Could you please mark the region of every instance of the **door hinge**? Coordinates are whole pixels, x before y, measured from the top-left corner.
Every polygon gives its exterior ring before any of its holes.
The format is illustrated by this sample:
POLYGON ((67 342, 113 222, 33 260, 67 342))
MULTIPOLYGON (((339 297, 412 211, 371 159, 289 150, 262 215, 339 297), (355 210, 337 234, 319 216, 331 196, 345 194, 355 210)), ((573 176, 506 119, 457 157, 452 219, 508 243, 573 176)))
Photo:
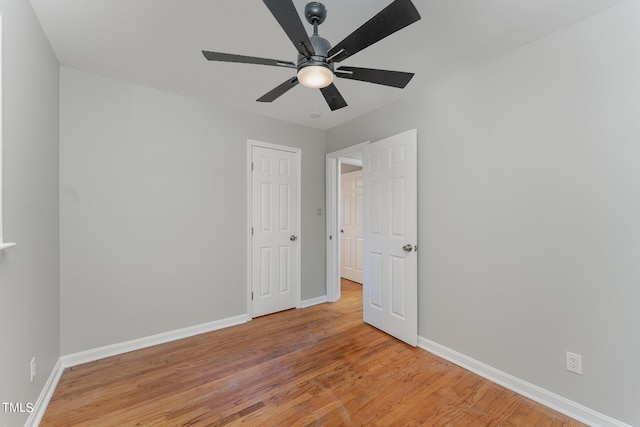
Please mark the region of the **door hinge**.
POLYGON ((254 233, 254 227, 251 227, 251 234, 253 237, 254 233))
POLYGON ((255 299, 254 298, 254 295, 252 291, 251 293, 251 300, 255 299))
POLYGON ((255 170, 254 169, 254 162, 251 162, 251 171, 255 170))

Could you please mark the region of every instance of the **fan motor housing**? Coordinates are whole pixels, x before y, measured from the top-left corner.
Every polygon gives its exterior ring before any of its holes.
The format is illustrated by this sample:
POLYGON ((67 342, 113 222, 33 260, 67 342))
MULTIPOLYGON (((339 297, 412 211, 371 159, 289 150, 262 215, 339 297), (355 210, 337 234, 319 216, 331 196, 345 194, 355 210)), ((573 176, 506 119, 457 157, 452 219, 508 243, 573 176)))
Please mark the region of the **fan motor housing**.
POLYGON ((298 62, 297 64, 298 70, 306 66, 315 65, 323 66, 333 71, 334 67, 332 63, 327 62, 327 56, 328 52, 331 48, 331 45, 328 40, 318 35, 313 35, 309 37, 315 52, 315 54, 308 59, 304 56, 300 54, 298 56, 298 62))

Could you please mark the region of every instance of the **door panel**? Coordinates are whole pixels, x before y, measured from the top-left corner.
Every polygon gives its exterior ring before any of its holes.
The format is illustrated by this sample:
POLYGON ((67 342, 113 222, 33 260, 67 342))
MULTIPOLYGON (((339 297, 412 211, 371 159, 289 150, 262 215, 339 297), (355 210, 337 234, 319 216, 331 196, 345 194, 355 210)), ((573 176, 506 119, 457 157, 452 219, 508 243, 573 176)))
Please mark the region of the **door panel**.
POLYGON ((417 256, 415 250, 417 242, 417 132, 413 130, 367 145, 363 151, 364 208, 364 295, 363 314, 366 322, 412 345, 417 346, 417 256))
POLYGON ((251 151, 253 170, 251 175, 252 183, 252 202, 253 210, 251 247, 252 255, 252 313, 254 317, 296 307, 298 298, 299 283, 294 282, 298 276, 296 272, 299 265, 297 245, 299 246, 297 217, 298 213, 298 158, 296 152, 253 146, 251 151))
POLYGON ((359 280, 356 281, 362 284, 362 279, 364 266, 363 261, 363 235, 364 231, 363 224, 363 178, 361 172, 356 178, 355 187, 356 185, 355 206, 355 225, 356 229, 355 254, 356 269, 359 273, 359 280))
POLYGON ((290 229, 289 221, 289 210, 291 205, 290 194, 290 185, 286 184, 280 184, 279 207, 279 227, 282 232, 290 229))
POLYGON ((391 301, 390 305, 392 314, 402 319, 406 319, 406 298, 405 291, 407 286, 406 281, 406 265, 405 258, 393 256, 391 258, 391 301))
POLYGON ((383 254, 374 252, 373 251, 368 254, 370 263, 369 270, 370 273, 368 282, 366 284, 368 293, 366 291, 364 300, 369 302, 370 307, 380 310, 383 310, 383 290, 382 286, 383 272, 383 254))
POLYGON ((272 287, 271 282, 271 248, 267 247, 261 247, 260 250, 260 288, 261 290, 260 295, 264 297, 271 295, 271 291, 272 287))

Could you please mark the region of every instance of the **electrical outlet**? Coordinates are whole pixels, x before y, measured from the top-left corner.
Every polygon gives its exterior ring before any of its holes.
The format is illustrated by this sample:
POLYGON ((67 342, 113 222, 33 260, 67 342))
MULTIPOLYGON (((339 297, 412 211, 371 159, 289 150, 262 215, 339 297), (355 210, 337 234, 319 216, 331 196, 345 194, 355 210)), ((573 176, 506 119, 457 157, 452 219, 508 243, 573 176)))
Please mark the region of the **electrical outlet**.
POLYGON ((33 382, 36 375, 36 361, 35 356, 31 359, 30 368, 30 381, 33 382))
POLYGON ((566 369, 571 372, 582 375, 582 356, 578 354, 573 353, 566 351, 566 369))

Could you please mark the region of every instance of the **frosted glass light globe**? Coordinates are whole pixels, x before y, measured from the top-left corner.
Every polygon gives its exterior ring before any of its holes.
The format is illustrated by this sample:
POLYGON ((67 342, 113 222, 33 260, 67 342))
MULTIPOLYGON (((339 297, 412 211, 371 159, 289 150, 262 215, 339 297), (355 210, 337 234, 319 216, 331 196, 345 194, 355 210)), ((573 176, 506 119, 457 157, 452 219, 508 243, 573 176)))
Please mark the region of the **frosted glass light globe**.
POLYGON ((329 86, 333 80, 333 72, 327 67, 315 65, 312 65, 301 68, 296 75, 300 83, 305 86, 311 88, 323 88, 329 86))

